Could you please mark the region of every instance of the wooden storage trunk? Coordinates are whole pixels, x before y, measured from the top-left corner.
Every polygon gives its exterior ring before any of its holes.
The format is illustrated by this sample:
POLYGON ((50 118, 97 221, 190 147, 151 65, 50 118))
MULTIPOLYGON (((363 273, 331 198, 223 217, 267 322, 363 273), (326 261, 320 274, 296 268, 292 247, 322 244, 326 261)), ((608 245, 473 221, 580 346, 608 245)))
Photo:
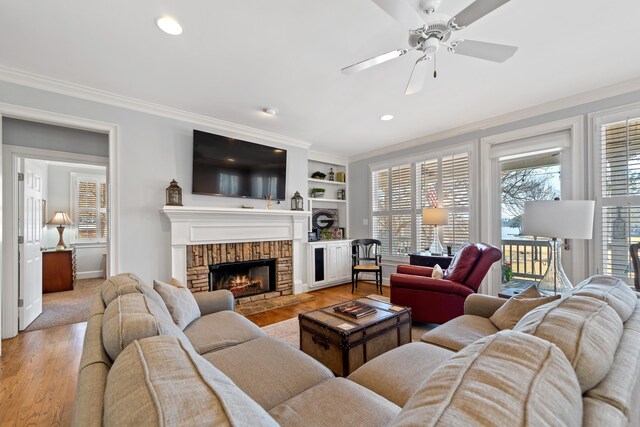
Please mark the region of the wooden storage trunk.
POLYGON ((389 303, 365 297, 355 300, 376 308, 376 313, 359 319, 347 315, 336 313, 333 308, 344 303, 334 305, 299 315, 300 333, 300 349, 322 363, 330 369, 338 376, 346 376, 368 361, 385 352, 404 344, 411 342, 411 308, 395 306, 389 303))

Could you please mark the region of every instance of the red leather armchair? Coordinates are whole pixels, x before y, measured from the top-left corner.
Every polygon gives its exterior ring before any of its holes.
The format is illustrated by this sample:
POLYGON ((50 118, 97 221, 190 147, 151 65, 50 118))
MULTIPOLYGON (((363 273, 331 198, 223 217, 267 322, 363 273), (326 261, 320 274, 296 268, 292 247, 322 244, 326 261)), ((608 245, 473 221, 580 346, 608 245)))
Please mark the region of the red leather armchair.
POLYGON ((437 323, 444 323, 454 318, 464 314, 464 302, 467 296, 476 292, 492 264, 501 259, 502 253, 496 246, 480 243, 466 245, 457 252, 449 268, 445 270, 443 279, 436 279, 431 277, 433 269, 429 267, 425 267, 409 265, 401 265, 397 267, 397 273, 390 275, 390 299, 393 304, 411 307, 413 320, 422 322, 437 323))

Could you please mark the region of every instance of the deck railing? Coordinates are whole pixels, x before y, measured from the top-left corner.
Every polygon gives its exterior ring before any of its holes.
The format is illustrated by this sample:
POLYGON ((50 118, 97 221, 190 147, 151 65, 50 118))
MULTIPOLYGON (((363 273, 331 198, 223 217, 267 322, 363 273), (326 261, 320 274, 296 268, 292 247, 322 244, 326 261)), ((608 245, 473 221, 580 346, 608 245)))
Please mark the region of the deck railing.
POLYGON ((523 278, 538 279, 542 278, 547 269, 550 256, 551 247, 548 241, 526 240, 504 240, 503 238, 502 243, 503 265, 509 261, 512 267, 512 271, 514 278, 523 278))

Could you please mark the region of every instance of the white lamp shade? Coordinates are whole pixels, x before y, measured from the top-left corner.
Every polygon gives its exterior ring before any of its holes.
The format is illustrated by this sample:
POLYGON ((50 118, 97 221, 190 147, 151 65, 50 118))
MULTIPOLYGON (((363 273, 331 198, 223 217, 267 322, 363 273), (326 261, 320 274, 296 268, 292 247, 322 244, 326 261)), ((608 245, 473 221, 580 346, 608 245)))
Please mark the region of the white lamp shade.
POLYGON ((73 225, 74 223, 66 212, 57 211, 51 219, 47 224, 52 225, 73 225))
POLYGON ((423 208, 422 213, 422 223, 425 225, 446 225, 448 222, 448 209, 444 208, 423 208))
POLYGON ((552 201, 536 201, 526 202, 524 208, 523 228, 522 233, 526 235, 570 239, 591 239, 593 230, 594 214, 595 202, 588 200, 554 200, 552 201))

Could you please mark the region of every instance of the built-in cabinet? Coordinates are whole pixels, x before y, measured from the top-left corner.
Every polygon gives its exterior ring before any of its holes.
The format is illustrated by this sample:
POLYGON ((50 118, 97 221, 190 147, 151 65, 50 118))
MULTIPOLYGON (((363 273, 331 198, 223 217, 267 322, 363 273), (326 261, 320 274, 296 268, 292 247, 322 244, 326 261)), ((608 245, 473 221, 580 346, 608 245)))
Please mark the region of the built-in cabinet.
POLYGON ((309 273, 308 282, 310 288, 317 288, 344 283, 350 281, 351 275, 351 244, 350 240, 332 240, 328 241, 309 242, 308 247, 308 269, 309 273))
POLYGON ((348 239, 348 216, 347 193, 347 171, 346 162, 342 164, 336 160, 333 161, 325 158, 317 159, 310 158, 308 162, 308 184, 307 201, 308 209, 312 214, 309 225, 309 231, 313 231, 315 227, 313 221, 313 213, 319 209, 325 209, 335 213, 337 217, 337 227, 343 231, 342 239, 348 239), (326 175, 324 179, 311 178, 316 172, 320 172, 326 175), (330 175, 333 171, 333 180, 330 180, 330 175))

